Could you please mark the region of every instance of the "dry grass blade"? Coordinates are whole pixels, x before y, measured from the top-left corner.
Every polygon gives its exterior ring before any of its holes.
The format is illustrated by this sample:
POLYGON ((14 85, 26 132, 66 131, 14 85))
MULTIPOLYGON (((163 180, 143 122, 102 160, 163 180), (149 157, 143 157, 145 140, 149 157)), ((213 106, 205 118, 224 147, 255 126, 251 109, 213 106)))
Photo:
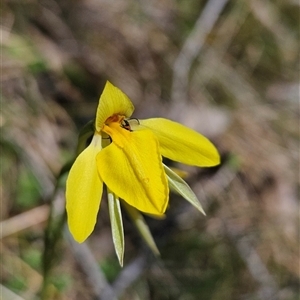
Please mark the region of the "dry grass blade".
POLYGON ((0 235, 0 239, 2 239, 9 236, 20 232, 21 231, 28 229, 33 226, 39 225, 47 221, 49 213, 49 207, 48 205, 44 205, 32 209, 3 221, 0 222, 0 229, 1 227, 0 235))
POLYGON ((198 18, 192 31, 185 41, 179 54, 177 58, 174 63, 173 70, 173 74, 172 91, 171 96, 175 103, 186 102, 188 98, 188 83, 189 73, 193 62, 199 54, 200 51, 205 42, 205 39, 210 32, 217 21, 219 16, 222 11, 228 0, 209 0, 198 18))

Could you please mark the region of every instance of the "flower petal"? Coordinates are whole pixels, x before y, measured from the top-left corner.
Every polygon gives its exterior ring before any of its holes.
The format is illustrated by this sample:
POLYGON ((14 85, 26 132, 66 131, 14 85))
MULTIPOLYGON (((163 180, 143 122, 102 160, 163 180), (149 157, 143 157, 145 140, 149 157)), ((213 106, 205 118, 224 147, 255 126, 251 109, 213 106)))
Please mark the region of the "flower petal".
POLYGON ((101 151, 97 156, 97 162, 99 174, 102 179, 111 191, 124 200, 130 205, 143 212, 155 215, 161 215, 165 212, 168 202, 169 193, 166 175, 163 168, 161 154, 160 156, 158 143, 152 132, 147 130, 136 132, 130 132, 124 129, 114 130, 111 136, 113 142, 101 151), (113 141, 118 140, 118 145, 113 141))
POLYGON ((164 168, 168 179, 170 190, 179 194, 185 199, 189 202, 202 213, 206 215, 196 195, 185 181, 171 169, 165 165, 164 164, 164 168))
POLYGON ((92 142, 76 159, 70 171, 66 184, 66 207, 68 218, 68 223, 70 231, 76 241, 81 243, 90 235, 94 228, 98 211, 99 210, 103 187, 103 183, 98 174, 96 162, 96 155, 101 149, 101 135, 94 135, 92 142))
POLYGON ((96 115, 96 120, 95 125, 98 132, 100 131, 105 121, 110 117, 114 115, 119 115, 127 117, 131 116, 134 110, 134 106, 128 97, 119 89, 113 85, 109 81, 108 80, 100 97, 96 115))
POLYGON ((108 203, 110 219, 111 223, 111 227, 113 242, 114 246, 120 265, 123 266, 124 251, 125 247, 124 233, 122 217, 121 209, 120 204, 118 197, 108 189, 107 193, 108 195, 108 203))
POLYGON ((218 165, 220 162, 220 157, 218 152, 214 145, 205 137, 197 132, 191 129, 173 121, 161 118, 151 118, 153 119, 139 120, 141 127, 150 129, 154 133, 158 140, 160 145, 160 151, 163 156, 168 158, 185 164, 198 166, 201 167, 206 167, 218 165))

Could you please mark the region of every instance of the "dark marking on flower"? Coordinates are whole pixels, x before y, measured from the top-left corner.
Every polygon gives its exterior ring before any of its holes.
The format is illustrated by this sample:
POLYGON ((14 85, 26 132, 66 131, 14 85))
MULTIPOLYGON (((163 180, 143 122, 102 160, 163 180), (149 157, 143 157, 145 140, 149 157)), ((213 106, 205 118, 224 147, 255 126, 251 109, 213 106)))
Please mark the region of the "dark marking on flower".
POLYGON ((133 131, 131 129, 131 127, 128 121, 124 119, 121 123, 121 127, 129 131, 133 131))

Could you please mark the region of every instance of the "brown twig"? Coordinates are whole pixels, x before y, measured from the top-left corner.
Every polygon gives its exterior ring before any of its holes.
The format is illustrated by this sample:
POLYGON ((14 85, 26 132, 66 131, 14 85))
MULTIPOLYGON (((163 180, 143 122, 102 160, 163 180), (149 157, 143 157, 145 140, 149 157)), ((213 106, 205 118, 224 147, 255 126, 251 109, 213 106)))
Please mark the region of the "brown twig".
POLYGON ((47 205, 43 205, 38 207, 37 207, 25 212, 10 218, 1 222, 0 223, 0 239, 2 239, 6 237, 17 233, 21 231, 29 228, 35 225, 37 225, 46 221, 48 217, 49 213, 49 206, 47 205))
POLYGON ((177 58, 174 63, 173 68, 173 80, 171 93, 171 97, 173 101, 178 103, 186 101, 187 97, 189 71, 193 62, 197 57, 205 42, 205 38, 212 29, 217 21, 219 16, 222 11, 228 0, 211 0, 207 2, 205 8, 201 12, 192 31, 186 40, 177 58))
POLYGON ((98 263, 90 249, 86 243, 80 244, 75 241, 71 235, 67 227, 65 227, 64 233, 65 239, 69 242, 71 250, 80 267, 84 272, 87 276, 87 280, 92 287, 96 299, 101 300, 110 299, 112 300, 116 298, 114 292, 109 284, 106 279, 105 276, 98 265, 98 263), (107 297, 103 299, 103 291, 105 291, 107 297))

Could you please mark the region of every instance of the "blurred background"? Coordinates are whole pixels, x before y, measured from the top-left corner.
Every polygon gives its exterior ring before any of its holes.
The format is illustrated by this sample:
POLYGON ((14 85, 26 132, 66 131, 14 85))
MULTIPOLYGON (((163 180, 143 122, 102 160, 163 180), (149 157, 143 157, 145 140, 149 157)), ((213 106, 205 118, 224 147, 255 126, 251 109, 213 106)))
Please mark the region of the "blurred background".
POLYGON ((245 300, 268 299, 288 300, 299 299, 299 29, 299 0, 254 0, 250 1, 216 0, 151 0, 98 0, 3 0, 1 4, 1 200, 1 285, 2 299, 122 299, 163 300, 230 299, 245 300), (214 142, 222 155, 222 164, 217 168, 203 169, 172 164, 188 173, 187 181, 198 196, 206 212, 206 218, 176 194, 170 196, 170 206, 165 220, 146 219, 162 256, 156 259, 149 250, 123 211, 126 244, 124 268, 120 267, 113 248, 106 199, 102 202, 96 229, 84 245, 75 244, 65 230, 51 246, 44 243, 50 207, 54 207, 54 218, 60 218, 64 210, 64 181, 60 186, 53 202, 52 195, 59 169, 75 155, 78 132, 85 123, 94 118, 98 100, 107 79, 130 96, 136 108, 134 117, 143 118, 160 116, 178 121, 202 133, 214 142), (41 293, 43 285, 48 287, 46 295, 41 293), (51 265, 45 273, 45 263, 51 265))

